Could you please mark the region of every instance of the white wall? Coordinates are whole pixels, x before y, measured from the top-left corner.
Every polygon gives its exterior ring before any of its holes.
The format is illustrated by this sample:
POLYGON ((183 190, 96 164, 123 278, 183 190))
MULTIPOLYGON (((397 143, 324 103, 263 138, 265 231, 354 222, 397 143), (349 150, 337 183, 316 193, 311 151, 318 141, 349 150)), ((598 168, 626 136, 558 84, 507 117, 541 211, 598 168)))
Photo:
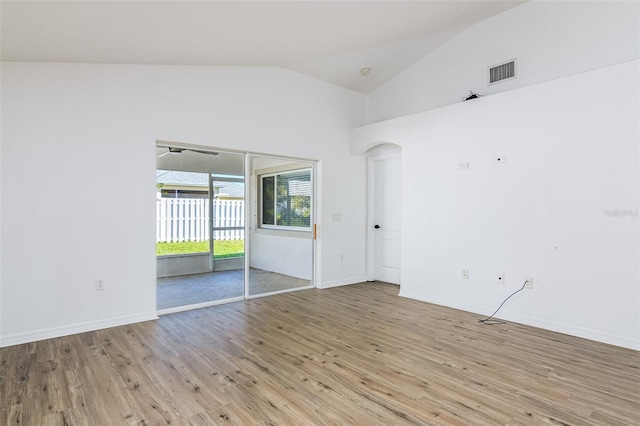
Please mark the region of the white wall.
POLYGON ((479 317, 493 313, 503 299, 522 286, 525 278, 533 277, 535 288, 518 293, 500 310, 498 317, 640 350, 640 231, 638 214, 640 190, 639 157, 640 132, 639 83, 640 68, 638 60, 356 129, 352 144, 356 153, 372 141, 389 141, 401 144, 403 160, 402 274, 401 295, 479 313, 479 317), (507 284, 498 286, 496 276, 504 272, 507 284), (505 164, 494 164, 496 154, 506 157, 505 164), (469 268, 469 280, 461 279, 461 269, 469 268), (459 170, 459 162, 469 162, 469 169, 459 170), (620 211, 620 216, 608 216, 607 211, 620 211))
POLYGON ((309 238, 305 238, 293 237, 268 233, 252 231, 250 267, 281 274, 305 280, 312 280, 313 256, 313 240, 309 238))
POLYGON ((640 4, 636 1, 531 1, 477 24, 454 38, 439 49, 393 79, 370 95, 370 122, 385 120, 460 102, 471 91, 485 95, 506 91, 627 61, 640 57, 640 4), (487 86, 487 67, 518 57, 518 78, 491 86, 487 86))
POLYGON ((155 141, 159 139, 228 149, 253 151, 321 160, 323 167, 321 226, 327 231, 321 244, 322 282, 357 282, 365 276, 365 159, 348 155, 349 128, 364 123, 365 96, 285 70, 265 68, 2 63, 2 189, 2 248, 0 345, 7 345, 155 317, 155 261, 154 238, 155 196, 155 141), (349 226, 332 233, 332 211, 342 211, 349 226), (104 199, 118 195, 131 207, 127 211, 115 210, 104 199), (350 245, 358 255, 339 265, 339 255, 344 245, 350 245), (106 291, 95 292, 93 280, 98 277, 106 279, 106 291))

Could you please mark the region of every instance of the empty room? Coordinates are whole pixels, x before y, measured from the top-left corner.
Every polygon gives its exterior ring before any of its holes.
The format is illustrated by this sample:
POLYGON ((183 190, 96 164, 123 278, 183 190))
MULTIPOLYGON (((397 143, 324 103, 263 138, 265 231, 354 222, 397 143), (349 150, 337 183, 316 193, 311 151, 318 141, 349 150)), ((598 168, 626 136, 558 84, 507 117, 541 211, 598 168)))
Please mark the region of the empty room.
POLYGON ((520 425, 638 425, 640 418, 640 2, 631 1, 1 1, 0 10, 0 424, 13 425, 520 425))

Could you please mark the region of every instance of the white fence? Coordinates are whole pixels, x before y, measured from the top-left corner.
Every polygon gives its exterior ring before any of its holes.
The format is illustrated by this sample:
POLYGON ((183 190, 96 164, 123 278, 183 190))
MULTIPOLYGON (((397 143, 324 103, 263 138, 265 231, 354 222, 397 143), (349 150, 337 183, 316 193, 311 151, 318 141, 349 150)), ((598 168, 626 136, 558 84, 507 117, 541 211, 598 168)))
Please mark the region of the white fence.
MULTIPOLYGON (((207 241, 210 237, 209 222, 209 199, 167 198, 158 198, 157 203, 157 242, 207 241)), ((245 204, 243 200, 213 200, 213 216, 214 240, 244 240, 244 229, 236 229, 244 227, 245 204)))

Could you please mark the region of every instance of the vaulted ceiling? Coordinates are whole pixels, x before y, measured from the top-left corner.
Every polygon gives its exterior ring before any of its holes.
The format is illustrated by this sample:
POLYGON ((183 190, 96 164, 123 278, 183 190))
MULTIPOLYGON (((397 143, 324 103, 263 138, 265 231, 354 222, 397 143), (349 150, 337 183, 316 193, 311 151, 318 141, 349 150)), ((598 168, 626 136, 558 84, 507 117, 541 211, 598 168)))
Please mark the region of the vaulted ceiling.
POLYGON ((160 64, 282 67, 361 92, 369 93, 474 24, 522 3, 517 1, 242 1, 1 1, 1 57, 3 61, 24 61, 134 64, 160 64), (364 77, 361 72, 362 68, 370 68, 370 73, 364 77))

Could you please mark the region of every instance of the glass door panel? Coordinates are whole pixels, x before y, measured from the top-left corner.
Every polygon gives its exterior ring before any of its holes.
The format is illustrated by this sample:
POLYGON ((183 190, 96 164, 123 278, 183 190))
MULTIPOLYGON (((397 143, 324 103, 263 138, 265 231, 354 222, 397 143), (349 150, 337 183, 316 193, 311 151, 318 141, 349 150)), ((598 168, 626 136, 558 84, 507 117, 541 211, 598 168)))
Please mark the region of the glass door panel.
POLYGON ((251 156, 250 160, 251 192, 251 201, 250 252, 247 297, 251 297, 313 287, 313 216, 314 164, 310 162, 259 156, 251 156))
POLYGON ((244 211, 245 205, 244 174, 244 155, 216 152, 191 148, 157 145, 157 236, 157 309, 161 314, 244 299, 244 211))

